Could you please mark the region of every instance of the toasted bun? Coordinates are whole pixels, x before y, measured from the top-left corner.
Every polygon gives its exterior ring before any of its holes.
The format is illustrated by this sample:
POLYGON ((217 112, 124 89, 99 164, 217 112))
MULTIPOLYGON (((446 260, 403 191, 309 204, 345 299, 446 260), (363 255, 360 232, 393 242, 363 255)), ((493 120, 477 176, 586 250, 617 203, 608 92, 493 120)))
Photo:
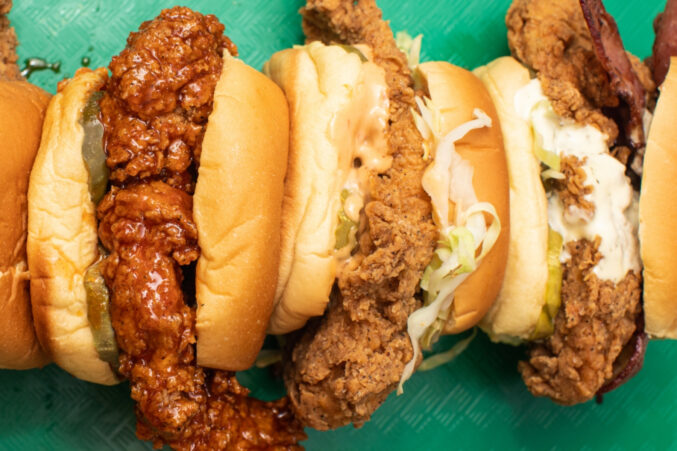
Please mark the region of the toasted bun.
POLYGON ((448 133, 460 125, 474 119, 473 110, 477 108, 485 112, 492 120, 491 127, 474 130, 455 143, 456 151, 475 168, 473 174, 473 187, 479 202, 490 202, 496 209, 502 228, 498 239, 490 251, 478 267, 456 290, 451 315, 443 332, 451 334, 460 332, 474 326, 486 313, 498 295, 506 264, 510 232, 508 174, 499 120, 492 100, 480 80, 469 71, 445 62, 430 62, 419 65, 418 69, 422 76, 432 102, 441 112, 441 129, 443 134, 448 133))
POLYGON ((87 315, 87 303, 83 279, 85 271, 98 257, 97 245, 98 241, 95 208, 89 193, 89 175, 82 156, 83 129, 80 123, 83 108, 88 98, 103 87, 107 79, 107 69, 101 68, 95 71, 82 69, 65 85, 60 86, 60 92, 52 98, 46 114, 40 148, 32 170, 29 189, 28 260, 31 271, 31 291, 35 324, 40 342, 57 364, 78 378, 102 384, 114 384, 119 381, 108 364, 99 359, 87 315))
POLYGON ((339 46, 325 46, 317 41, 307 46, 284 50, 273 55, 266 68, 267 73, 284 91, 289 103, 291 127, 289 165, 285 186, 282 225, 282 240, 279 278, 275 299, 275 307, 269 329, 275 335, 301 328, 309 318, 323 314, 336 276, 336 264, 334 252, 337 215, 341 208, 340 198, 341 186, 339 153, 330 136, 331 124, 337 111, 347 105, 360 74, 362 63, 358 55, 347 52, 339 46))
POLYGON ((26 369, 47 364, 47 359, 39 344, 35 334, 29 296, 26 248, 27 218, 27 196, 29 175, 40 141, 40 135, 45 111, 50 96, 42 90, 26 82, 0 82, 0 153, 2 160, 0 167, 0 178, 4 183, 0 196, 0 208, 3 212, 0 221, 0 265, 0 368, 26 369))
POLYGON ((230 370, 244 370, 252 365, 262 345, 272 309, 278 270, 282 197, 289 141, 289 117, 287 103, 280 88, 262 74, 238 60, 226 55, 221 77, 215 89, 214 106, 203 141, 198 180, 194 197, 194 218, 197 226, 201 256, 198 260, 196 278, 197 312, 197 360, 199 365, 230 370))
POLYGON ((674 234, 677 229, 677 210, 674 205, 677 194, 677 186, 674 181, 677 176, 677 130, 674 123, 677 112, 677 57, 672 57, 670 69, 661 87, 661 91, 649 134, 644 161, 639 210, 639 232, 641 257, 643 262, 645 328, 647 333, 653 337, 677 339, 677 241, 674 234))
POLYGON ((486 87, 495 105, 502 128, 510 181, 510 240, 507 266, 498 298, 480 325, 494 340, 528 339, 534 329, 545 302, 545 292, 548 275, 546 258, 548 233, 547 201, 540 175, 540 164, 532 150, 532 136, 529 124, 519 117, 514 107, 514 99, 516 92, 530 81, 530 74, 524 66, 511 57, 501 57, 475 71, 486 87))

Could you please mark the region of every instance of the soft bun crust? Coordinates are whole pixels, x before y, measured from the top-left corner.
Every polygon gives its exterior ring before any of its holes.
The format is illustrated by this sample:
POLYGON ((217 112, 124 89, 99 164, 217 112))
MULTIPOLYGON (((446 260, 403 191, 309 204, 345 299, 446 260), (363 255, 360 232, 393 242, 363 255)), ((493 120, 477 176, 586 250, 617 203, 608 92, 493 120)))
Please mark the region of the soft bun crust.
POLYGON ((644 161, 639 210, 639 232, 641 257, 643 262, 645 330, 652 337, 677 339, 677 240, 675 236, 677 229, 677 209, 674 204, 677 197, 677 132, 674 121, 677 116, 677 57, 672 57, 670 63, 670 69, 661 87, 661 91, 649 133, 644 161))
POLYGON ((89 175, 82 156, 83 129, 80 123, 83 108, 88 98, 103 87, 107 79, 107 69, 101 68, 95 71, 81 68, 67 84, 60 86, 60 92, 52 98, 46 114, 40 147, 31 175, 28 196, 28 261, 31 272, 31 289, 33 313, 37 333, 41 344, 57 364, 78 378, 101 384, 114 384, 119 381, 108 364, 99 359, 87 316, 87 304, 83 280, 85 271, 98 257, 97 245, 98 241, 95 207, 90 197, 88 181, 89 175))
POLYGON ((48 360, 41 348, 35 334, 30 304, 26 249, 27 219, 27 195, 30 170, 40 143, 40 136, 44 114, 50 96, 46 92, 26 82, 14 82, 0 81, 0 153, 2 160, 0 167, 0 179, 5 183, 0 194, 0 242, 4 244, 0 248, 0 368, 26 369, 45 365, 48 360))
POLYGON ((510 239, 506 271, 498 298, 479 325, 495 340, 528 339, 534 329, 545 302, 545 292, 548 275, 546 258, 548 233, 547 200, 540 176, 540 164, 532 150, 532 136, 529 124, 518 116, 514 106, 515 93, 530 81, 530 75, 527 69, 512 57, 501 57, 485 66, 476 69, 475 73, 485 85, 494 103, 502 127, 504 144, 509 172, 510 188, 510 239))
POLYGON ((450 334, 461 332, 474 326, 486 313, 498 295, 506 265, 510 232, 508 173, 501 131, 501 125, 491 98, 480 80, 469 71, 445 62, 431 62, 422 64, 418 68, 427 86, 427 91, 433 103, 441 111, 441 128, 444 135, 460 125, 474 119, 473 110, 478 107, 492 119, 492 126, 474 130, 455 143, 456 151, 474 167, 473 178, 473 185, 478 201, 491 203, 496 209, 501 225, 501 232, 495 244, 478 267, 458 288, 455 294, 450 317, 443 332, 450 334))
POLYGON ((275 334, 287 333, 303 326, 310 317, 322 315, 329 300, 329 296, 336 277, 336 260, 334 256, 335 234, 338 220, 337 215, 341 208, 340 195, 343 183, 339 174, 341 170, 338 151, 330 136, 331 125, 335 115, 350 101, 353 90, 358 81, 362 65, 360 58, 338 46, 326 46, 318 41, 306 46, 283 50, 274 54, 264 70, 283 90, 288 100, 291 125, 289 165, 285 186, 282 222, 282 238, 279 277, 275 300, 275 307, 268 332, 275 334))
POLYGON ((278 271, 280 234, 280 220, 284 179, 287 163, 289 136, 289 123, 287 102, 280 88, 262 74, 236 59, 226 54, 221 77, 215 89, 214 106, 203 141, 199 172, 194 198, 194 219, 198 228, 198 238, 201 251, 196 274, 197 316, 197 362, 202 366, 231 370, 244 370, 252 365, 262 345, 272 309, 278 271))

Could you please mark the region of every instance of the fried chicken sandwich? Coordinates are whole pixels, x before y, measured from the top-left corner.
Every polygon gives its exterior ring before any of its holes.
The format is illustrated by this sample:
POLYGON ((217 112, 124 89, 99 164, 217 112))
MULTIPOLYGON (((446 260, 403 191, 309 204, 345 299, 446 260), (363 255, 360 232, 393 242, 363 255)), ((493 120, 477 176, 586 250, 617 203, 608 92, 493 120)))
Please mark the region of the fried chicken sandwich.
POLYGON ((621 384, 640 369, 647 340, 643 325, 641 260, 638 239, 638 195, 632 186, 639 183, 647 127, 652 114, 646 108, 655 88, 647 67, 624 50, 616 26, 599 1, 578 1, 515 0, 507 13, 508 41, 514 57, 502 57, 476 70, 495 102, 502 125, 511 183, 511 233, 508 265, 499 298, 481 324, 493 339, 514 343, 531 341, 528 359, 518 365, 528 389, 536 396, 547 396, 559 404, 582 403, 621 384))
POLYGON ((270 331, 278 335, 304 327, 287 339, 288 357, 283 361, 285 382, 296 415, 305 425, 324 430, 349 424, 362 425, 393 390, 411 376, 421 359, 421 348, 430 346, 442 332, 460 332, 473 326, 489 308, 499 290, 507 256, 508 232, 508 179, 500 129, 493 103, 480 81, 469 72, 444 62, 419 65, 413 72, 374 0, 344 1, 311 0, 301 11, 307 44, 275 53, 263 70, 285 91, 291 111, 290 157, 283 204, 281 265, 270 331))
POLYGON ((271 403, 248 398, 248 390, 239 384, 233 372, 250 367, 262 343, 270 315, 277 276, 279 248, 279 225, 288 141, 288 110, 282 91, 265 76, 236 59, 237 51, 216 17, 177 7, 166 10, 130 35, 125 49, 110 62, 110 79, 106 69, 80 69, 73 79, 62 82, 48 108, 40 148, 29 183, 28 253, 34 316, 40 342, 58 365, 80 378, 109 385, 127 377, 138 416, 137 435, 158 447, 167 444, 177 449, 293 448, 305 434, 290 412, 286 398, 271 403))

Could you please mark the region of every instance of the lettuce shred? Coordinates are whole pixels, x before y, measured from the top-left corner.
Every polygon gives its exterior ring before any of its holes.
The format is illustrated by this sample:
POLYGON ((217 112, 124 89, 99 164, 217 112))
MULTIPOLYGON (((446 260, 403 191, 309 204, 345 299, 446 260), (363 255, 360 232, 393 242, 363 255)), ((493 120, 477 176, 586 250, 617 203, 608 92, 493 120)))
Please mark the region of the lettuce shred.
POLYGON ((408 66, 413 70, 419 65, 420 61, 421 46, 423 35, 420 34, 413 38, 405 31, 400 31, 396 33, 395 40, 397 46, 407 57, 408 66))
MULTIPOLYGON (((432 260, 424 272, 420 285, 424 292, 424 306, 411 314, 408 319, 408 331, 414 352, 412 358, 405 367, 398 386, 398 394, 403 393, 403 385, 412 375, 423 348, 429 349, 438 339, 446 324, 451 310, 455 291, 468 276, 474 271, 496 242, 501 230, 500 220, 493 205, 487 202, 479 202, 472 186, 472 166, 457 153, 454 144, 472 130, 491 126, 491 119, 481 110, 475 109, 473 118, 442 137, 440 130, 440 112, 429 99, 416 99, 420 112, 413 112, 415 120, 433 162, 427 168, 423 178, 423 187, 431 197, 435 220, 440 229, 440 239, 432 260), (454 218, 449 219, 449 202, 455 203, 454 218), (487 226, 486 216, 491 217, 491 224, 487 226)), ((426 367, 450 361, 465 348, 468 344, 456 346, 436 359, 431 357, 426 367)))

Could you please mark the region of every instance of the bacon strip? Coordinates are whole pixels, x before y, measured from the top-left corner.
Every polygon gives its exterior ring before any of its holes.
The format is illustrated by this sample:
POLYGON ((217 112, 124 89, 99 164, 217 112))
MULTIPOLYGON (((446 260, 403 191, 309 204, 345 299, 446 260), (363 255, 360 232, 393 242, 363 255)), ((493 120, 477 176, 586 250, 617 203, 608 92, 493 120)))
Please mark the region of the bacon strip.
POLYGON ((657 87, 663 82, 667 73, 671 56, 677 56, 677 0, 668 0, 664 12, 658 15, 654 22, 654 28, 656 35, 653 47, 653 54, 649 63, 652 67, 653 77, 657 87))
POLYGON ((645 107, 645 91, 626 53, 615 21, 606 11, 601 0, 579 0, 589 30, 591 35, 595 51, 600 62, 609 76, 612 88, 617 94, 629 107, 629 116, 624 124, 626 136, 633 148, 637 150, 644 147, 644 138, 642 118, 645 107))
POLYGON ((596 395, 598 404, 602 402, 602 396, 624 384, 638 373, 642 368, 649 338, 644 329, 643 315, 638 315, 636 331, 619 356, 614 363, 615 369, 613 377, 602 386, 596 395))

